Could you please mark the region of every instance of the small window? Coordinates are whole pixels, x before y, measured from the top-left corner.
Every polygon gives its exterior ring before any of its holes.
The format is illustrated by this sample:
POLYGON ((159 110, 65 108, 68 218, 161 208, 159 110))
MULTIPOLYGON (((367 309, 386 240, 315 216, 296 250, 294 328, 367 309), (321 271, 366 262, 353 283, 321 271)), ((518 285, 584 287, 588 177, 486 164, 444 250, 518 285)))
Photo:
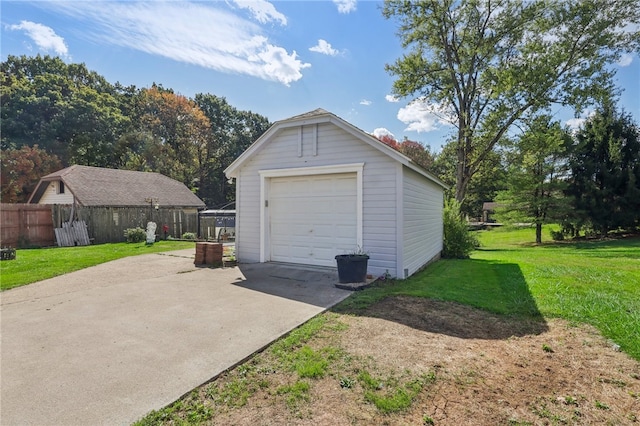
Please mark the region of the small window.
POLYGON ((64 182, 60 181, 59 180, 58 192, 59 194, 63 194, 65 193, 65 189, 64 182))

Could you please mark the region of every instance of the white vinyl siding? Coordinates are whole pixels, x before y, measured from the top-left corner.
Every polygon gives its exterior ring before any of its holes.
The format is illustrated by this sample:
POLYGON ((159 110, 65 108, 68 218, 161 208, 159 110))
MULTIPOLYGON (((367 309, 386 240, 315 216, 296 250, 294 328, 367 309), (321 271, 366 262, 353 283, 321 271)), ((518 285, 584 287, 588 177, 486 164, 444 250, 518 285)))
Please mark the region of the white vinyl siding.
POLYGON ((368 271, 376 276, 388 272, 395 276, 397 255, 396 238, 396 175, 399 169, 395 160, 360 140, 332 123, 304 125, 300 134, 299 127, 283 128, 258 150, 251 157, 239 170, 237 190, 237 254, 239 262, 260 262, 260 180, 260 170, 329 166, 350 163, 364 163, 362 180, 363 208, 363 249, 371 254, 368 271))
POLYGON ((435 257, 439 255, 442 249, 442 234, 443 224, 442 219, 443 193, 442 189, 408 168, 404 167, 403 174, 403 249, 403 273, 401 277, 412 275, 435 257))
POLYGON ((74 199, 73 195, 69 189, 65 185, 64 189, 64 193, 59 193, 60 181, 51 181, 48 185, 45 191, 39 201, 40 204, 74 204, 74 199))

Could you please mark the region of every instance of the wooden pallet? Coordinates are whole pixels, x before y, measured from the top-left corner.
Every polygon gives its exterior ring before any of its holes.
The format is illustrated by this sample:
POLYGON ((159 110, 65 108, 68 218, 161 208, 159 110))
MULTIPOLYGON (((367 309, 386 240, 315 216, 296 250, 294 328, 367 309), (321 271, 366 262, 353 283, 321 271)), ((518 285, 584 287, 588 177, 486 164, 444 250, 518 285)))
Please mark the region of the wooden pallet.
POLYGON ((56 228, 55 231, 56 240, 59 247, 85 246, 90 244, 87 227, 85 221, 75 221, 71 222, 65 222, 62 224, 62 228, 56 228))

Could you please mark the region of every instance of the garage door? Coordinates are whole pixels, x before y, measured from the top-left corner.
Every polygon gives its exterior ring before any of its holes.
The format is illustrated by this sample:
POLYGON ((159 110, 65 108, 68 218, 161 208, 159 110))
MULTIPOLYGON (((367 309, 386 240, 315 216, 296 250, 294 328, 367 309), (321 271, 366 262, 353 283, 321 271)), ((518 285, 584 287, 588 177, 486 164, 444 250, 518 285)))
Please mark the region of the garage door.
POLYGON ((272 261, 296 263, 323 266, 336 266, 334 256, 356 249, 357 237, 357 182, 355 173, 271 178, 269 190, 270 254, 272 261))

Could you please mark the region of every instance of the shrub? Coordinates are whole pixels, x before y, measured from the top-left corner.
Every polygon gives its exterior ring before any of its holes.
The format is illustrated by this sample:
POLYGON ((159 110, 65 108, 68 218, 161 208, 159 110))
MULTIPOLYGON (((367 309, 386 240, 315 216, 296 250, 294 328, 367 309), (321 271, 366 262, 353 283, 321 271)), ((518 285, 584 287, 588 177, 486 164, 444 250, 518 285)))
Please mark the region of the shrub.
POLYGON ((189 240, 195 240, 196 238, 195 234, 191 232, 186 232, 182 235, 182 239, 189 240))
POLYGON ((550 231, 552 239, 555 241, 563 241, 564 239, 564 234, 562 231, 558 231, 552 230, 550 231))
POLYGON ((452 199, 445 202, 445 206, 443 211, 444 233, 443 249, 442 256, 446 258, 468 258, 471 251, 480 246, 476 235, 472 233, 469 229, 467 221, 462 216, 460 210, 460 203, 452 199))
POLYGON ((127 242, 132 243, 137 243, 145 241, 146 237, 146 233, 145 230, 139 227, 134 228, 129 228, 124 231, 124 235, 127 242))

